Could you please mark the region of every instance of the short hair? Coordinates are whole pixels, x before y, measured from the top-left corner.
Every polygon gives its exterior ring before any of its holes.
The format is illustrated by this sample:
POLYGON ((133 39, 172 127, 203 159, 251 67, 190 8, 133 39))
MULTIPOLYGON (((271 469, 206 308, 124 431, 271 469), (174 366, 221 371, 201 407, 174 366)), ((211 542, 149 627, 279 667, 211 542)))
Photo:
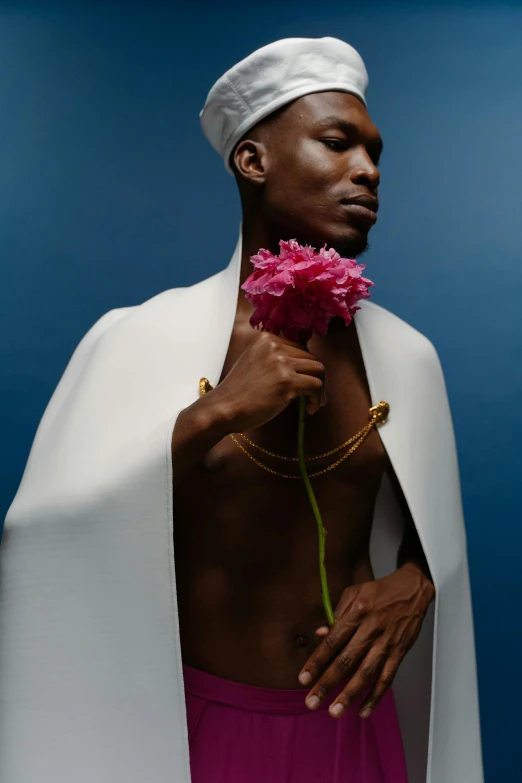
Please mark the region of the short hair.
POLYGON ((230 154, 229 161, 230 166, 236 177, 239 176, 233 159, 234 153, 240 143, 247 139, 252 137, 253 132, 259 129, 269 128, 277 122, 294 102, 295 101, 290 101, 272 112, 257 123, 244 134, 237 142, 234 146, 230 154))

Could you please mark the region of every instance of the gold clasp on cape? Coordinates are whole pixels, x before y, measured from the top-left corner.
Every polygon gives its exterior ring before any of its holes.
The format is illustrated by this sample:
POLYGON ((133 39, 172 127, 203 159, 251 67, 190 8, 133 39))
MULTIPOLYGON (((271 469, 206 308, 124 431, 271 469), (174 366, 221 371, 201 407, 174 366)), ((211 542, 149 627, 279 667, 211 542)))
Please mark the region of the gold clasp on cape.
POLYGON ((212 384, 211 384, 207 378, 203 377, 202 377, 199 382, 199 388, 200 396, 204 395, 207 392, 212 390, 213 388, 212 384))
POLYGON ((389 414, 390 410, 390 405, 385 401, 381 401, 376 405, 371 407, 369 411, 370 413, 370 419, 374 421, 376 424, 380 424, 385 423, 389 414))

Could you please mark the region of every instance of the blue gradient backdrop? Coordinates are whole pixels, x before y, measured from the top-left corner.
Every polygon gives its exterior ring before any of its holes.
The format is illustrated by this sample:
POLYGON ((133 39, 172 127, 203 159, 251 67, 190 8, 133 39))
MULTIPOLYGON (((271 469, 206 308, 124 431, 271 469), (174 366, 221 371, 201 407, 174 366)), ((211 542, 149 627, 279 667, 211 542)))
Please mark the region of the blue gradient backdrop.
POLYGON ((110 308, 138 303, 167 288, 192 283, 224 267, 232 251, 240 213, 234 183, 200 132, 198 112, 212 83, 228 67, 254 49, 280 37, 335 35, 358 47, 370 72, 369 108, 386 141, 382 165, 381 214, 365 264, 376 285, 373 298, 414 325, 435 343, 444 366, 457 434, 466 517, 477 639, 485 767, 488 781, 515 781, 522 766, 520 731, 522 636, 520 605, 522 591, 520 442, 522 413, 521 240, 522 122, 522 8, 514 4, 404 4, 287 2, 235 5, 155 3, 0 3, 0 184, 1 518, 15 494, 38 421, 76 343, 97 318, 110 308))

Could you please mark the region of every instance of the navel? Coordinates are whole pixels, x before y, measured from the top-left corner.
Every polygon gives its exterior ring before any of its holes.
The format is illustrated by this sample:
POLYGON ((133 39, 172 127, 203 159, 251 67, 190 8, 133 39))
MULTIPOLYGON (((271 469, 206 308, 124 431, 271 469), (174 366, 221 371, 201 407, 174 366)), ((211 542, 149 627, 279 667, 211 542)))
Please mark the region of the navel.
POLYGON ((294 637, 293 641, 294 645, 298 648, 302 648, 308 645, 309 641, 308 637, 302 635, 298 635, 294 637))

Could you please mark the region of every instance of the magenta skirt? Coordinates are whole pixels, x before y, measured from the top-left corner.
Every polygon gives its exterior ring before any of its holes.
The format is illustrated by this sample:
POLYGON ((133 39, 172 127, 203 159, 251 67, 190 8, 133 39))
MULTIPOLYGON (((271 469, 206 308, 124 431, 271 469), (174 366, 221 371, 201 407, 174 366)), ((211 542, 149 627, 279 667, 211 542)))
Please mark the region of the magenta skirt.
POLYGON ((189 739, 190 759, 192 783, 408 783, 399 724, 393 694, 390 689, 368 719, 359 718, 358 711, 362 703, 363 695, 338 719, 329 716, 328 707, 343 687, 340 683, 316 711, 309 711, 304 700, 310 688, 284 690, 251 686, 220 678, 183 663, 189 739))

